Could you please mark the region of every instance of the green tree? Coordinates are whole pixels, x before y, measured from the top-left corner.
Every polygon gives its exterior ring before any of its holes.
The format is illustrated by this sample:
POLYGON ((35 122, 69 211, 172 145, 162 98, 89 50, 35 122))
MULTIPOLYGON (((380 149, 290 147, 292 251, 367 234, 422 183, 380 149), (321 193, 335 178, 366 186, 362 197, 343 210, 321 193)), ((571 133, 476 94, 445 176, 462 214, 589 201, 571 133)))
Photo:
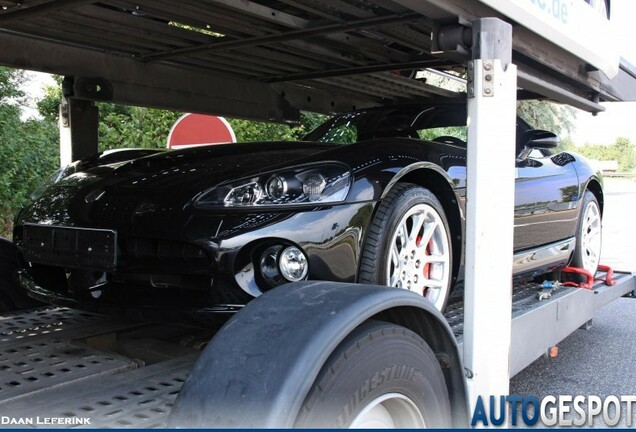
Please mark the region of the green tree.
POLYGON ((324 122, 329 117, 324 115, 314 113, 302 112, 300 124, 292 126, 280 124, 237 119, 228 119, 236 135, 238 142, 251 141, 287 141, 300 140, 309 132, 324 122))
POLYGON ((621 172, 632 172, 636 166, 636 146, 627 138, 619 136, 613 144, 607 145, 600 145, 588 144, 575 148, 574 151, 591 159, 604 161, 613 160, 617 161, 621 172))
POLYGON ((561 142, 556 151, 564 151, 572 149, 573 144, 570 137, 574 124, 575 110, 571 107, 543 100, 523 100, 517 102, 517 115, 535 128, 550 131, 560 136, 561 142))
POLYGON ((56 169, 59 164, 59 158, 58 133, 54 123, 45 119, 41 120, 33 119, 21 120, 21 104, 25 103, 26 96, 20 89, 25 80, 24 74, 18 70, 0 67, 0 144, 0 164, 3 168, 0 172, 0 235, 11 238, 12 221, 14 213, 28 201, 28 196, 46 176, 56 169))
MULTIPOLYGON (((109 103, 97 103, 100 118, 99 133, 99 150, 130 147, 157 148, 165 147, 168 134, 173 124, 183 114, 180 112, 140 107, 127 106, 109 103)), ((303 136, 326 120, 327 116, 313 113, 302 112, 300 124, 294 126, 272 123, 228 118, 239 142, 252 141, 279 141, 300 140, 303 136)), ((37 102, 38 111, 45 119, 57 122, 61 97, 61 77, 56 77, 56 84, 46 87, 44 97, 37 102)))
POLYGON ((61 84, 63 80, 61 76, 54 75, 53 78, 56 84, 50 85, 46 85, 44 88, 44 94, 42 98, 36 101, 36 107, 39 113, 44 119, 57 124, 59 113, 59 107, 62 94, 61 84))
POLYGON ((100 103, 98 106, 100 114, 99 136, 100 150, 128 147, 135 148, 162 148, 166 146, 166 142, 170 129, 181 114, 177 112, 139 107, 100 103))
POLYGON ((24 74, 22 71, 5 67, 0 67, 0 102, 4 107, 12 101, 24 99, 25 95, 21 89, 20 91, 20 86, 24 81, 24 74))
MULTIPOLYGON (((99 110, 99 147, 100 151, 117 148, 135 147, 150 148, 160 148, 165 147, 168 134, 170 129, 181 113, 172 111, 130 106, 108 103, 96 103, 99 110)), ((57 122, 59 114, 59 107, 62 95, 61 86, 61 77, 56 77, 56 85, 46 86, 44 97, 37 102, 37 107, 41 116, 50 121, 57 122)))
POLYGON ((547 130, 563 136, 569 136, 572 130, 575 111, 572 107, 566 106, 543 100, 522 100, 517 103, 517 115, 527 122, 533 127, 539 129, 547 130))
POLYGON ((636 166, 636 148, 634 144, 628 138, 624 137, 618 137, 613 145, 615 154, 619 163, 619 169, 624 172, 629 172, 633 171, 636 166))

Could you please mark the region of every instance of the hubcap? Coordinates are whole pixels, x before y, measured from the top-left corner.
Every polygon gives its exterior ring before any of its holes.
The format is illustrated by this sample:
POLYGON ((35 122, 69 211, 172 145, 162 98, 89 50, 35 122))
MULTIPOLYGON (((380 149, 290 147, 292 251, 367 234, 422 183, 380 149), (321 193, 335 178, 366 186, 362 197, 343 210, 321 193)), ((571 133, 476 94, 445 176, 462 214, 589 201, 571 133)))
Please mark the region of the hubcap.
POLYGON ((407 289, 418 293, 426 297, 434 304, 436 308, 441 310, 447 295, 450 275, 450 251, 447 232, 440 215, 434 208, 426 204, 418 204, 407 211, 399 222, 390 242, 390 248, 386 271, 387 277, 386 284, 393 287, 407 289))
POLYGON ((583 268, 589 272, 594 273, 599 265, 600 257, 602 235, 601 234, 601 221, 600 212, 598 206, 595 202, 590 202, 585 209, 582 224, 581 249, 583 268))
POLYGON ((349 428, 356 429, 377 429, 398 428, 402 429, 407 428, 425 428, 425 423, 420 411, 412 400, 404 395, 397 393, 389 393, 381 396, 375 399, 366 406, 356 417, 351 424, 349 428))

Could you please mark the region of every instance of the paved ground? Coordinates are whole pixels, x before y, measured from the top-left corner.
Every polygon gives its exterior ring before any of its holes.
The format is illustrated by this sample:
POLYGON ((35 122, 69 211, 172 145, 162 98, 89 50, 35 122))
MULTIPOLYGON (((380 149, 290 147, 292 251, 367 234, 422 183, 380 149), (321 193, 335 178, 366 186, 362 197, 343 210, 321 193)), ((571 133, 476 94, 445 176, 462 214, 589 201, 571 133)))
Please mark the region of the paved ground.
POLYGON ((603 224, 603 241, 602 262, 618 269, 630 269, 636 272, 636 180, 616 179, 605 179, 605 208, 603 224))
MULTIPOLYGON (((553 360, 541 358, 511 380, 510 394, 533 395, 539 398, 548 395, 636 395, 636 299, 621 298, 600 309, 595 315, 592 330, 578 330, 559 345, 559 357, 553 360)), ((602 263, 610 265, 616 269, 636 272, 636 231, 634 227, 636 218, 636 181, 609 179, 605 183, 606 198, 603 233, 603 244, 602 263)))

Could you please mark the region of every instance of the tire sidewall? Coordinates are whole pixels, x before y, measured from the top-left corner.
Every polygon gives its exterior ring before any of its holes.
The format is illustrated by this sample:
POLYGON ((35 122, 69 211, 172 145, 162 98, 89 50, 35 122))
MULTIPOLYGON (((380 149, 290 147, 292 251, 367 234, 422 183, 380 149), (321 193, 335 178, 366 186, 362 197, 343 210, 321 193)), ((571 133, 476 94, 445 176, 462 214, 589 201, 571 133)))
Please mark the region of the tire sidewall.
POLYGON ((450 402, 442 371, 433 352, 419 336, 406 328, 388 323, 372 321, 361 326, 345 340, 333 354, 323 368, 305 402, 306 410, 302 410, 296 425, 302 427, 335 428, 347 428, 366 406, 380 396, 395 393, 406 396, 418 406, 427 428, 451 427, 450 402))
MULTIPOLYGON (((584 251, 582 246, 584 222, 587 209, 590 203, 594 203, 596 206, 601 216, 601 223, 602 221, 602 216, 600 212, 600 207, 594 194, 588 190, 586 190, 584 195, 577 226, 576 237, 576 247, 571 262, 571 266, 583 268, 584 261, 583 256, 584 251)), ((602 248, 602 236, 601 238, 601 250, 602 248)), ((601 251, 599 249, 599 256, 601 251)))
MULTIPOLYGON (((413 207, 419 204, 426 204, 430 206, 439 214, 440 218, 444 225, 446 236, 446 240, 449 250, 449 277, 448 286, 446 290, 446 297, 441 309, 443 310, 447 303, 450 294, 453 277, 453 255, 450 229, 446 215, 441 204, 434 194, 428 190, 418 186, 409 184, 401 184, 396 187, 395 196, 391 199, 382 201, 381 206, 389 208, 390 212, 388 217, 381 226, 378 252, 377 250, 378 261, 371 278, 361 277, 359 281, 363 283, 370 283, 386 285, 387 277, 387 263, 391 246, 390 242, 395 232, 402 217, 413 207)), ((366 247, 363 251, 364 256, 366 247)))

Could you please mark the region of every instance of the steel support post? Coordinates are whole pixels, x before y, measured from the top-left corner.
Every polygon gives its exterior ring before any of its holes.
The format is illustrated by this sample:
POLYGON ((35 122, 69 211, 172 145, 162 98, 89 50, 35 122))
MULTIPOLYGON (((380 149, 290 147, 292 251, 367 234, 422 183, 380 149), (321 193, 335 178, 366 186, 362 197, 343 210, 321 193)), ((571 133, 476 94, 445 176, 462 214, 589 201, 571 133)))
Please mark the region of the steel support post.
POLYGON ((516 89, 517 67, 511 63, 512 29, 510 25, 496 18, 485 18, 473 22, 473 51, 468 74, 468 124, 466 232, 464 345, 464 363, 469 375, 468 383, 470 406, 474 410, 477 397, 481 395, 488 411, 489 396, 507 395, 509 390, 512 298, 511 291, 515 172, 516 89))
POLYGON ((60 140, 60 162, 62 167, 72 162, 89 156, 98 152, 98 130, 99 120, 98 109, 93 102, 73 98, 70 93, 69 89, 69 85, 66 79, 63 88, 63 94, 60 106, 59 118, 60 140))

